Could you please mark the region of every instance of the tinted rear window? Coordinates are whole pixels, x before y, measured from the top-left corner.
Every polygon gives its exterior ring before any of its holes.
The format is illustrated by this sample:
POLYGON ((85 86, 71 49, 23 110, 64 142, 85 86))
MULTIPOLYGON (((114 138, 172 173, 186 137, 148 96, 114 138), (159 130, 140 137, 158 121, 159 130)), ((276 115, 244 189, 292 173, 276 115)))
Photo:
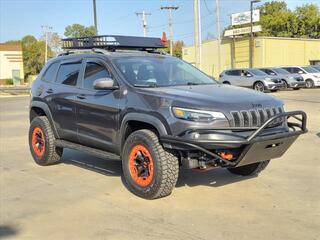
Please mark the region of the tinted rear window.
POLYGON ((41 79, 44 81, 46 81, 50 82, 55 80, 56 74, 59 66, 59 62, 54 62, 56 63, 51 64, 43 75, 41 79))
POLYGON ((67 64, 62 64, 59 69, 57 76, 57 82, 60 83, 67 85, 74 86, 78 83, 77 82, 78 76, 80 71, 81 63, 69 63, 67 64))

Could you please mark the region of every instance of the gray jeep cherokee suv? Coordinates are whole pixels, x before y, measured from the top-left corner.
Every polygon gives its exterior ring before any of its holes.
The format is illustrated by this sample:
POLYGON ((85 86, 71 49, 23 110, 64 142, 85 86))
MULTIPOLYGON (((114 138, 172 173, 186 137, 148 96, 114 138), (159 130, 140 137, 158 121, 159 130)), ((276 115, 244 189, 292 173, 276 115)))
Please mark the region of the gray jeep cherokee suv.
POLYGON ((104 158, 121 157, 124 178, 128 189, 138 196, 148 199, 160 198, 169 195, 177 182, 179 167, 203 170, 220 167, 225 168, 234 174, 249 175, 257 174, 265 168, 271 159, 281 157, 299 135, 306 132, 306 115, 303 111, 284 112, 282 100, 256 91, 220 84, 192 66, 179 59, 157 52, 156 49, 163 47, 160 39, 117 36, 98 36, 87 38, 67 39, 63 41, 64 47, 69 50, 48 62, 32 85, 31 93, 29 142, 32 155, 38 165, 50 165, 60 161, 64 148, 76 149, 104 158), (104 49, 91 49, 97 46, 104 49))

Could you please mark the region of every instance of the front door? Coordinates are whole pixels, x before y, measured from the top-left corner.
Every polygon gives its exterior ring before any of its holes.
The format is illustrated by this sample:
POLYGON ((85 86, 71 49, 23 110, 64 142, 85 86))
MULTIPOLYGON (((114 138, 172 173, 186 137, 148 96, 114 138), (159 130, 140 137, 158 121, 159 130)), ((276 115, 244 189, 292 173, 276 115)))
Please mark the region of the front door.
POLYGON ((79 142, 84 145, 112 152, 117 149, 116 142, 118 130, 119 106, 119 98, 120 90, 95 90, 93 86, 94 81, 101 78, 112 78, 114 79, 107 64, 103 60, 92 58, 87 58, 85 65, 85 70, 83 75, 81 88, 77 97, 76 96, 77 118, 77 125, 79 142))

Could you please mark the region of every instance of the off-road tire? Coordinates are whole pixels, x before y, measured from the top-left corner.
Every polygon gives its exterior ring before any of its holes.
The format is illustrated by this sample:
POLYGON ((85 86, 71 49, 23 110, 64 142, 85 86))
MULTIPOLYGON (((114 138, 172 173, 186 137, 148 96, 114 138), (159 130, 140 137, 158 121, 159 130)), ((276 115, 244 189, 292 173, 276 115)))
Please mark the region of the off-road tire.
POLYGON ((38 116, 40 117, 35 117, 32 121, 30 125, 29 132, 29 145, 31 153, 35 161, 38 165, 44 166, 51 165, 60 161, 61 157, 63 153, 63 148, 55 146, 55 137, 51 126, 49 121, 46 116, 38 116), (37 155, 33 147, 32 139, 33 133, 35 128, 39 128, 41 129, 43 134, 44 134, 44 139, 45 143, 44 152, 41 156, 37 155))
POLYGON ((154 199, 164 197, 170 195, 177 182, 179 170, 179 163, 177 157, 171 153, 165 150, 159 142, 157 135, 151 130, 143 129, 134 132, 127 138, 123 148, 122 161, 122 165, 125 182, 127 187, 130 191, 136 195, 146 199, 154 199), (153 164, 153 176, 151 182, 146 186, 142 186, 137 183, 134 178, 130 172, 130 161, 129 159, 131 152, 138 145, 146 148, 149 152, 152 158, 153 164))
POLYGON ((261 171, 265 169, 269 163, 269 160, 265 160, 267 161, 264 161, 247 165, 233 168, 228 168, 229 171, 234 174, 238 175, 247 176, 258 175, 261 171))

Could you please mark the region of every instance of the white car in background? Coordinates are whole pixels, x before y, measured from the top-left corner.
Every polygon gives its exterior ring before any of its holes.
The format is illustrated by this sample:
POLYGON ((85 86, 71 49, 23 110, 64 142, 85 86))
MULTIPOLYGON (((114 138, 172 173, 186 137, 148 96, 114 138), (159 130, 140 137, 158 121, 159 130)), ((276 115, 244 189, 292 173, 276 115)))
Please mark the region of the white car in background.
POLYGON ((315 69, 311 67, 307 66, 302 67, 298 66, 288 66, 284 67, 281 67, 291 73, 300 74, 303 78, 306 83, 306 87, 309 88, 317 87, 320 86, 320 72, 319 72, 315 69))

